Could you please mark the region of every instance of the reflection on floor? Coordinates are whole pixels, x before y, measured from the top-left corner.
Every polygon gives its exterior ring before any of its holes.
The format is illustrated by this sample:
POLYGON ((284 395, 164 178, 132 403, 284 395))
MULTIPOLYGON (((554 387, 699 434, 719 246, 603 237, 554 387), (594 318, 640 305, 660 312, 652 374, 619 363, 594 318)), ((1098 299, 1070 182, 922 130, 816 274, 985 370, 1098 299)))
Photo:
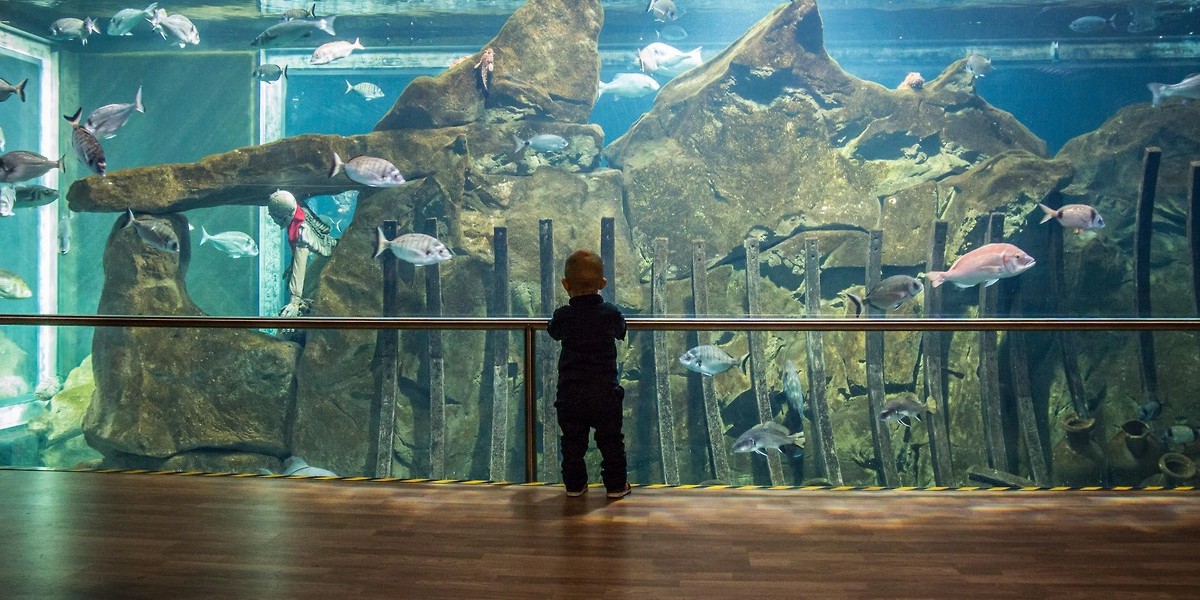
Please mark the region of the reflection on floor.
POLYGON ((6 599, 85 598, 575 598, 598 597, 659 598, 1018 598, 1193 597, 1200 584, 1195 548, 1200 534, 1200 492, 882 492, 689 490, 636 488, 625 500, 605 501, 602 487, 568 500, 560 487, 444 485, 0 471, 0 595, 6 599))

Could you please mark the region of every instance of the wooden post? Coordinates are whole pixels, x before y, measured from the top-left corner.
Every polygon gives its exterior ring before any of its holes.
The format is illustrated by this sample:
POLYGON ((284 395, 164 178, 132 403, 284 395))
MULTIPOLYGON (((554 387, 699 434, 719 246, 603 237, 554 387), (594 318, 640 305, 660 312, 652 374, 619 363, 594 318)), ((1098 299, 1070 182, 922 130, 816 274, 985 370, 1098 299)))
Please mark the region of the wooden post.
POLYGON ((1190 162, 1190 183, 1188 195, 1187 234, 1191 261, 1192 279, 1192 293, 1195 312, 1200 316, 1200 161, 1190 162))
POLYGON ((616 297, 617 283, 615 273, 615 221, 613 217, 602 217, 601 222, 600 254, 604 267, 604 276, 609 283, 601 291, 602 298, 607 302, 616 304, 616 297))
MULTIPOLYGON (((369 446, 367 471, 375 477, 390 477, 394 444, 396 403, 398 394, 398 355, 399 331, 394 329, 378 330, 376 351, 379 361, 379 377, 380 387, 374 401, 369 426, 369 446)), ((399 316, 398 288, 399 282, 399 260, 392 252, 382 254, 383 284, 383 302, 382 313, 386 318, 399 316)), ((381 225, 386 239, 394 239, 398 233, 398 223, 394 220, 387 220, 381 225)))
MULTIPOLYGON (((886 423, 879 420, 878 416, 882 411, 885 401, 885 381, 883 365, 884 343, 884 331, 869 331, 865 333, 866 339, 866 372, 869 419, 872 432, 872 442, 875 459, 880 466, 877 476, 878 484, 889 487, 899 487, 899 482, 895 457, 892 447, 890 433, 886 423)), ((881 279, 883 230, 872 230, 869 234, 868 254, 866 268, 864 297, 881 279)), ((881 318, 885 313, 865 302, 864 310, 869 318, 881 318)))
MULTIPOLYGON (((509 331, 496 331, 494 337, 492 366, 493 372, 491 446, 489 477, 492 481, 507 481, 509 417, 509 380, 508 373, 509 331)), ((494 287, 493 307, 493 316, 505 317, 511 315, 511 307, 509 258, 506 227, 495 227, 493 243, 494 267, 493 283, 494 287)))
MULTIPOLYGON (((765 360, 766 331, 753 331, 749 333, 750 373, 756 400, 759 424, 774 419, 774 414, 771 407, 769 390, 767 386, 765 360)), ((760 277, 760 254, 759 241, 755 238, 747 238, 744 242, 746 261, 746 290, 748 302, 748 317, 754 317, 761 314, 760 277)), ((767 461, 771 485, 784 485, 785 481, 779 452, 767 452, 767 461)))
MULTIPOLYGON (((929 414, 927 423, 930 439, 930 448, 935 484, 941 486, 949 486, 955 483, 947 423, 949 418, 946 373, 943 367, 943 344, 946 337, 942 332, 928 331, 922 333, 922 344, 924 351, 924 369, 926 393, 933 399, 936 410, 929 414)), ((939 220, 934 223, 930 253, 926 271, 940 271, 945 269, 945 248, 947 237, 947 221, 939 220)), ((929 317, 942 316, 942 289, 924 286, 925 315, 929 317)))
MULTIPOLYGON (((981 406, 983 421, 985 446, 990 467, 1002 471, 1010 471, 1003 429, 999 381, 996 331, 980 331, 978 336, 979 348, 979 370, 981 406)), ((986 286, 979 284, 979 318, 993 317, 996 312, 998 290, 996 286, 986 286)), ((994 212, 989 215, 985 237, 985 243, 998 243, 1003 241, 1003 213, 994 212)))
MULTIPOLYGON (((1019 428, 1022 436, 1033 481, 1040 485, 1048 484, 1049 480, 1047 460, 1044 448, 1030 389, 1025 332, 1009 331, 1007 335, 1012 389, 1016 402, 1019 428)), ((1020 302, 1022 283, 1019 279, 1013 283, 1014 294, 1010 316, 1020 317, 1020 302)))
MULTIPOLYGON (((1065 380, 1074 411, 1081 419, 1090 418, 1090 410, 1087 403, 1081 374, 1078 364, 1076 335, 1074 331, 1055 331, 1055 337, 1059 346, 1065 380)), ((1049 228, 1050 234, 1049 247, 1052 284, 1051 302, 1055 314, 1059 314, 1060 302, 1065 297, 1064 238, 1066 230, 1060 227, 1049 228)))
MULTIPOLYGON (((721 408, 716 396, 712 377, 700 377, 709 441, 713 478, 726 483, 730 483, 728 452, 724 437, 725 426, 721 414, 721 408)), ((693 243, 692 272, 692 288, 696 317, 708 317, 707 279, 706 258, 703 239, 695 239, 693 243)), ((712 333, 708 331, 697 331, 697 338, 700 345, 711 344, 712 333)))
MULTIPOLYGON (((816 459, 816 465, 832 485, 842 485, 842 475, 837 456, 830 417, 826 400, 826 389, 823 340, 823 334, 818 331, 806 331, 807 360, 810 386, 809 391, 810 404, 813 414, 813 423, 814 435, 806 443, 814 448, 816 459)), ((820 312, 821 289, 820 282, 820 252, 817 238, 807 238, 805 242, 805 253, 806 315, 815 318, 820 312)))
MULTIPOLYGON (((559 461, 559 439, 555 403, 557 391, 557 354, 560 347, 557 343, 540 344, 538 351, 542 393, 541 416, 543 436, 543 459, 541 463, 541 481, 558 481, 560 477, 559 461)), ((553 221, 549 219, 539 220, 540 274, 541 303, 543 316, 550 317, 556 307, 555 294, 560 284, 554 256, 553 241, 553 221)))
POLYGON ((970 480, 994 486, 1021 487, 1025 488, 1034 487, 1039 487, 1039 483, 1013 474, 988 468, 974 467, 968 471, 968 477, 970 480))
MULTIPOLYGON (((1143 164, 1143 175, 1139 191, 1135 224, 1134 251, 1134 264, 1136 317, 1147 318, 1152 316, 1151 303, 1150 274, 1151 270, 1150 261, 1152 220, 1158 173, 1162 152, 1159 148, 1149 147, 1145 149, 1143 164)), ((1152 331, 1140 331, 1139 336, 1139 360, 1142 388, 1142 403, 1156 402, 1158 385, 1152 331)))
MULTIPOLYGON (((669 369, 673 359, 668 353, 665 331, 657 330, 652 333, 655 370, 655 377, 660 443, 664 484, 675 485, 679 483, 679 471, 674 432, 674 421, 669 382, 669 369)), ((665 315, 666 272, 668 261, 668 238, 655 238, 653 249, 651 300, 651 313, 655 316, 665 315)))
MULTIPOLYGON (((445 396, 443 332, 435 329, 428 332, 430 410, 430 477, 437 479, 446 478, 445 457, 445 396)), ((439 263, 423 267, 425 275, 427 315, 435 317, 442 316, 442 302, 440 268, 439 263)), ((438 238, 438 223, 436 218, 428 218, 424 224, 424 233, 438 238)))

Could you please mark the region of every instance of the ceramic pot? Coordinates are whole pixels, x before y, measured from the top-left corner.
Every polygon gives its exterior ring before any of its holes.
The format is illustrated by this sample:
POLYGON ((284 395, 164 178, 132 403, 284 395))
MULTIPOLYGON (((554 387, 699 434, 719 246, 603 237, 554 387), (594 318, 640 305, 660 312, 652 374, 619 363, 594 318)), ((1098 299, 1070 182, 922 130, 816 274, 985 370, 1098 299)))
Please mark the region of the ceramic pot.
POLYGON ((1131 420, 1125 422, 1109 442, 1106 453, 1110 479, 1109 485, 1135 485, 1159 471, 1158 460, 1162 452, 1153 436, 1150 425, 1140 420, 1131 420))
POLYGON ((1094 418, 1083 419, 1072 413, 1067 413, 1060 424, 1066 435, 1055 447, 1052 453, 1052 462, 1051 479, 1057 485, 1076 487, 1087 486, 1104 485, 1106 467, 1104 453, 1098 444, 1090 438, 1096 422, 1094 418))
POLYGON ((1176 487, 1186 485, 1192 485, 1196 484, 1197 468, 1196 463, 1190 458, 1182 454, 1169 452, 1162 455, 1158 462, 1159 473, 1149 477, 1141 482, 1141 486, 1146 487, 1160 486, 1165 487, 1176 487))

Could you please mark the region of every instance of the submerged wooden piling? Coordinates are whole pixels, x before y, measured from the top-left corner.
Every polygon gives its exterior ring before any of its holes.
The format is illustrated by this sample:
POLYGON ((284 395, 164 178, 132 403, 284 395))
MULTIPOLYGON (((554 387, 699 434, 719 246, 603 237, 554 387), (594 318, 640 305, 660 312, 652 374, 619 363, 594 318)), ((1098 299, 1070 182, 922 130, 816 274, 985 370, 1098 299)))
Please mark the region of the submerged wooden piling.
MULTIPOLYGON (((1042 441, 1042 433, 1038 425, 1037 414, 1034 408, 1029 377, 1028 358, 1026 347, 1026 332, 1009 331, 1007 335, 1012 391, 1015 398, 1018 417, 1018 423, 1033 481, 1043 485, 1049 482, 1047 459, 1042 441)), ((1010 316, 1020 318, 1022 280, 1013 281, 1014 294, 1010 316)))
MULTIPOLYGON (((659 430, 659 434, 664 484, 675 485, 679 483, 679 471, 674 432, 674 421, 669 382, 669 369, 672 361, 667 348, 666 331, 657 330, 652 333, 655 370, 655 383, 659 430)), ((656 238, 653 247, 653 257, 651 283, 651 312, 653 316, 663 316, 666 311, 666 272, 668 264, 668 238, 656 238)))
MULTIPOLYGON (((1148 147, 1144 151, 1142 180, 1140 185, 1135 224, 1134 246, 1134 265, 1136 316, 1140 318, 1152 317, 1151 300, 1150 277, 1151 268, 1150 261, 1152 221, 1158 174, 1162 152, 1160 148, 1148 147)), ((1152 331, 1140 331, 1139 336, 1139 363, 1142 387, 1142 403, 1157 402, 1157 394, 1158 386, 1153 335, 1152 331)))
MULTIPOLYGON (((382 329, 377 331, 377 342, 376 351, 380 371, 379 376, 380 386, 373 403, 369 425, 369 442, 367 471, 375 477, 390 477, 394 444, 396 403, 398 394, 398 357, 399 331, 394 329, 382 329)), ((383 286, 383 297, 382 316, 395 318, 400 313, 398 294, 399 276, 399 260, 391 251, 382 254, 383 286)), ((394 239, 398 234, 398 223, 394 220, 386 220, 382 225, 383 234, 388 239, 394 239)))
POLYGON ((616 303, 615 253, 615 219, 611 217, 601 217, 600 256, 603 262, 603 273, 608 282, 606 286, 601 291, 602 298, 607 302, 616 303))
MULTIPOLYGON (((750 374, 755 396, 759 423, 763 423, 773 420, 774 416, 770 401, 770 394, 766 380, 765 351, 766 331, 751 331, 749 335, 750 374)), ((744 242, 746 260, 745 267, 748 308, 748 317, 761 316, 760 273, 760 253, 759 240, 755 238, 747 238, 744 242)), ((772 485, 785 485, 780 452, 771 452, 766 454, 770 481, 772 485)))
MULTIPOLYGON (((721 482, 730 483, 728 454, 724 434, 725 427, 711 377, 700 377, 708 437, 713 478, 721 482)), ((704 239, 693 240, 692 273, 692 287, 695 317, 708 317, 707 272, 706 265, 707 261, 704 246, 704 239)), ((713 332, 705 331, 696 331, 699 346, 711 344, 713 332)))
MULTIPOLYGON (((1065 380, 1073 409, 1080 418, 1086 419, 1090 417, 1090 409, 1087 403, 1077 356, 1077 336, 1076 332, 1059 330, 1054 334, 1058 344, 1065 380)), ((1049 260, 1052 282, 1051 304, 1054 314, 1060 314, 1061 299, 1066 298, 1065 277, 1064 237, 1067 233, 1063 227, 1050 228, 1048 250, 1050 254, 1049 260)))
MULTIPOLYGON (((926 427, 929 433, 931 458, 935 484, 941 486, 954 485, 953 465, 947 424, 949 419, 946 374, 943 364, 944 333, 935 331, 925 331, 922 335, 922 345, 924 352, 924 377, 927 396, 932 398, 936 409, 929 414, 926 427)), ((929 258, 927 264, 927 272, 945 270, 945 249, 948 228, 945 220, 937 220, 934 224, 929 258)), ((942 312, 942 289, 924 286, 924 309, 926 317, 939 317, 942 312)))
MULTIPOLYGON (((816 466, 832 485, 842 485, 843 478, 837 455, 826 397, 826 389, 823 338, 821 331, 806 331, 806 343, 810 406, 813 413, 813 436, 807 442, 806 452, 814 452, 816 466)), ((806 316, 815 317, 820 314, 821 286, 820 281, 820 253, 818 239, 808 237, 805 241, 805 274, 806 316)))
MULTIPOLYGON (((1010 471, 1003 427, 999 381, 997 346, 997 331, 980 331, 978 335, 980 392, 985 446, 990 467, 1002 471, 1010 471)), ((998 289, 996 285, 988 286, 979 283, 979 295, 978 316, 982 319, 996 315, 996 307, 998 300, 998 289)), ((1003 213, 993 212, 988 217, 985 243, 998 243, 1003 241, 1003 213)))
MULTIPOLYGON (((866 373, 869 420, 872 432, 872 443, 875 459, 880 468, 876 473, 879 484, 888 487, 899 487, 899 480, 890 432, 886 422, 881 421, 877 416, 882 412, 885 401, 885 375, 883 366, 884 346, 884 331, 869 331, 865 333, 866 373)), ((881 281, 883 230, 871 230, 869 234, 865 278, 864 298, 881 281)), ((884 312, 864 300, 864 309, 869 318, 879 318, 884 316, 884 312)))
MULTIPOLYGON (((555 405, 557 390, 557 354, 560 346, 556 343, 543 343, 538 346, 538 366, 541 383, 541 408, 542 440, 541 481, 556 481, 560 479, 559 458, 559 439, 555 405)), ((550 318, 556 308, 555 295, 559 285, 559 279, 554 257, 553 242, 553 220, 543 218, 539 222, 540 284, 542 315, 550 318)))
POLYGON ((1191 263, 1192 285, 1192 292, 1194 311, 1200 316, 1200 161, 1190 162, 1190 182, 1188 196, 1187 234, 1191 263))
MULTIPOLYGON (((494 331, 493 336, 493 347, 492 368, 493 374, 491 444, 489 479, 493 481, 507 481, 508 449, 508 437, 510 421, 509 408, 509 331, 494 331)), ((510 269, 506 227, 495 227, 493 241, 494 270, 493 275, 493 317, 511 316, 510 269)))
MULTIPOLYGON (((432 329, 427 332, 428 337, 430 413, 429 421, 430 433, 430 477, 437 479, 446 478, 445 459, 445 393, 443 335, 442 330, 432 329)), ((434 317, 442 317, 442 304, 440 264, 433 264, 423 267, 425 276, 427 315, 434 317)), ((431 217, 425 221, 423 230, 425 234, 437 238, 439 233, 437 219, 431 217)))

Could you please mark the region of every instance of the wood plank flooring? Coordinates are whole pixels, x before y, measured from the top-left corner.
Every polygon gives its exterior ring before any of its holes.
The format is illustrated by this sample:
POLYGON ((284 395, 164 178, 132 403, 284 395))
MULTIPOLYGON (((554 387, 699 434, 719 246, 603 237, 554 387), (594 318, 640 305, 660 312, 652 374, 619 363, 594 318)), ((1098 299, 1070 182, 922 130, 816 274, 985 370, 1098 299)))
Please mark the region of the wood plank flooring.
POLYGON ((840 492, 637 489, 623 501, 606 501, 600 487, 577 499, 565 498, 560 487, 399 484, 47 472, 0 471, 0 599, 352 598, 1000 598, 1200 598, 1200 494, 1183 492, 1117 494, 1080 492, 840 492))

